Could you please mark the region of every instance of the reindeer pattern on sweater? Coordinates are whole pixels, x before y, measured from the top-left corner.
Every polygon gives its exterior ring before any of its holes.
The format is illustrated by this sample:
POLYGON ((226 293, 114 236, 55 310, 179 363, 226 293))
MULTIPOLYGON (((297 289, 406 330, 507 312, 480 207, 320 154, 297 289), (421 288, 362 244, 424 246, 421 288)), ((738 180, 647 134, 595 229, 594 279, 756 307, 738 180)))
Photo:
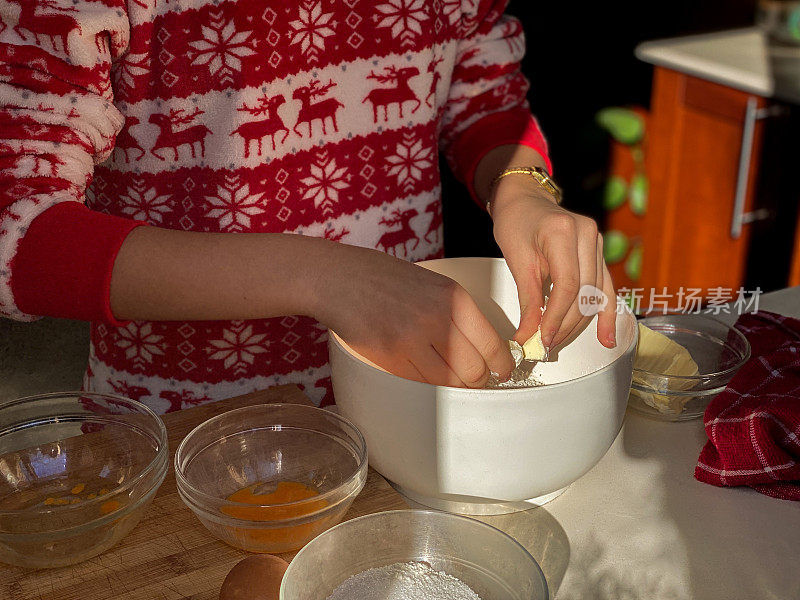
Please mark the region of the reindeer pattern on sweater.
MULTIPOLYGON (((94 211, 171 229, 211 232, 276 232, 320 237, 380 250, 414 262, 443 255, 438 151, 442 151, 459 174, 473 149, 460 141, 490 115, 529 113, 525 97, 529 85, 518 69, 525 45, 519 22, 502 14, 505 2, 492 0, 238 0, 0 0, 0 282, 0 312, 11 318, 32 319, 16 302, 14 284, 15 255, 33 219, 60 203, 83 202, 94 211)), ((93 322, 85 386, 92 390, 132 394, 160 412, 283 383, 299 383, 316 402, 331 400, 325 328, 310 318, 290 317, 234 322, 93 322)))

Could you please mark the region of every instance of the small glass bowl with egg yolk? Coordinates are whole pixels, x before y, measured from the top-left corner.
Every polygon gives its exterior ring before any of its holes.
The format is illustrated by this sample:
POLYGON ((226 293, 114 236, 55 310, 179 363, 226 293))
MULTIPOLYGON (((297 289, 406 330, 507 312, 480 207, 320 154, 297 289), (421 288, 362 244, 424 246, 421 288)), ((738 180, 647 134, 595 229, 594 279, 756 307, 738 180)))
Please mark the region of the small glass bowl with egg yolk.
POLYGON ((310 540, 341 521, 353 500, 364 486, 367 475, 367 449, 363 436, 350 421, 332 412, 314 407, 292 404, 263 404, 235 409, 208 420, 197 427, 186 436, 176 451, 174 464, 179 495, 212 535, 231 546, 253 552, 280 553, 297 550, 310 540))

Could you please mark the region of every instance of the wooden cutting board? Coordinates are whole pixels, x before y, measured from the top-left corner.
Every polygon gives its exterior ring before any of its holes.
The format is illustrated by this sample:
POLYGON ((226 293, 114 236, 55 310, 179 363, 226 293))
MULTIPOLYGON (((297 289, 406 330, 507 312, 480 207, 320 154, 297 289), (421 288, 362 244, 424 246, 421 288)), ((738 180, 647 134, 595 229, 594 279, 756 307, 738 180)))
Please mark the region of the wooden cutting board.
MULTIPOLYGON (((233 565, 248 554, 218 541, 211 536, 179 498, 172 469, 172 456, 183 437, 194 427, 207 419, 232 409, 250 405, 276 402, 312 404, 296 385, 274 387, 263 391, 167 414, 163 418, 168 434, 170 457, 170 469, 151 506, 137 527, 114 548, 86 562, 63 568, 34 570, 0 565, 0 600, 216 600, 223 580, 233 565)), ((365 487, 352 504, 344 520, 380 511, 409 508, 401 496, 378 474, 370 469, 365 487)), ((281 555, 290 561, 295 553, 281 555)))

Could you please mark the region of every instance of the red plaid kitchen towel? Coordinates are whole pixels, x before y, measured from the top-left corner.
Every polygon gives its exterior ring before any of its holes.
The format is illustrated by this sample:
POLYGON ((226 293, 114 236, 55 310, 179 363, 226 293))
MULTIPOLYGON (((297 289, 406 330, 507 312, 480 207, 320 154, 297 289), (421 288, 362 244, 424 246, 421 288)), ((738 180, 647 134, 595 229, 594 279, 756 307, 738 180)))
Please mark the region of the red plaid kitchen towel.
POLYGON ((764 494, 783 499, 800 501, 800 320, 761 311, 740 316, 735 326, 748 338, 752 348, 751 358, 732 379, 726 389, 711 401, 705 412, 704 424, 709 440, 702 451, 695 470, 695 479, 717 486, 749 486, 764 494))

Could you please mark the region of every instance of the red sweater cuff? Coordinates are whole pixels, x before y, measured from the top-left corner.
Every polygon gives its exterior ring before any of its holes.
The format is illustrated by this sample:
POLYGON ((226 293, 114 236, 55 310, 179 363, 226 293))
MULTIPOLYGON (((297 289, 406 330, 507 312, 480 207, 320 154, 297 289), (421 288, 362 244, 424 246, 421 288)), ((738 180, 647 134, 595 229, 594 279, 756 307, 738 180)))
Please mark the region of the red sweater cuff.
POLYGON ((478 202, 474 186, 474 176, 478 165, 485 155, 493 149, 503 145, 513 144, 527 146, 535 150, 544 158, 548 171, 552 175, 552 164, 548 155, 547 143, 535 119, 525 107, 490 114, 469 126, 454 142, 452 152, 454 162, 458 167, 457 175, 466 185, 472 197, 478 202))
POLYGON ((104 321, 117 326, 123 324, 112 315, 110 304, 110 285, 113 266, 120 247, 131 230, 144 223, 96 212, 77 202, 67 201, 52 206, 34 219, 19 244, 17 252, 11 263, 11 288, 18 308, 25 313, 91 321, 104 321))

